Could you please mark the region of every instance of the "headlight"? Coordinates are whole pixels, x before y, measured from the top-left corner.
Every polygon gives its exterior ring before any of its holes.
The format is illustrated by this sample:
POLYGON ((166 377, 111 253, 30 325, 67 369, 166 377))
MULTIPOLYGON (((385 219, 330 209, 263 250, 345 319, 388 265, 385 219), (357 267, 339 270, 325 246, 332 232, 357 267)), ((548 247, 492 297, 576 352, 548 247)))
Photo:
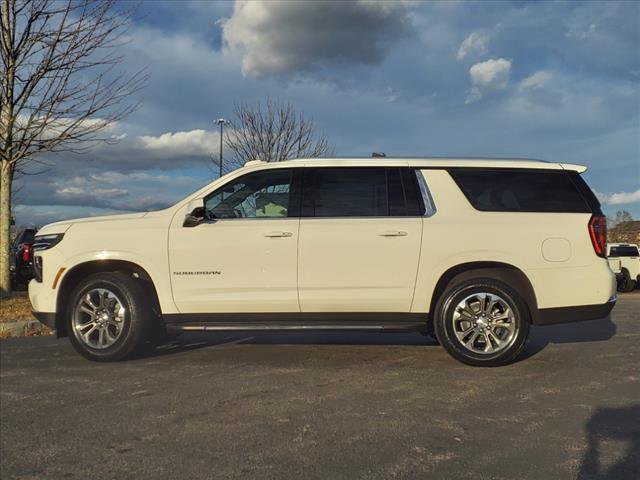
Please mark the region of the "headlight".
POLYGON ((63 238, 65 234, 51 234, 47 235, 35 236, 34 242, 32 247, 35 252, 46 250, 51 248, 58 244, 63 238))

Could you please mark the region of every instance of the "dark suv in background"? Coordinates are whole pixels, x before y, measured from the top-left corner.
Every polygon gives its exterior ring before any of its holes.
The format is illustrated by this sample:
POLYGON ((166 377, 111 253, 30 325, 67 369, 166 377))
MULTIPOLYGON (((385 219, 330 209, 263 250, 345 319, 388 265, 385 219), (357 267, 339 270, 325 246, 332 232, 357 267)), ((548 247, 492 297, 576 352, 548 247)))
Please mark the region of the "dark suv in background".
POLYGON ((13 286, 26 285, 33 277, 32 269, 33 263, 33 245, 37 228, 25 228, 19 232, 14 241, 11 248, 11 259, 12 257, 11 273, 13 286))

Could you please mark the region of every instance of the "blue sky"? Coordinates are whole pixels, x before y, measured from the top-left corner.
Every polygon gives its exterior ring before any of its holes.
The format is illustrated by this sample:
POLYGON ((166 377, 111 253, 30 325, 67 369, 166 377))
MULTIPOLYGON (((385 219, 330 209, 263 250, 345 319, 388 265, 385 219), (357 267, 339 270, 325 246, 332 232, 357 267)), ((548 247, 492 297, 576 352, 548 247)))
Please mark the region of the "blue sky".
POLYGON ((609 214, 624 208, 640 219, 640 2, 443 2, 347 3, 346 2, 143 2, 128 34, 123 69, 133 72, 144 66, 150 75, 140 109, 109 131, 117 144, 101 145, 82 156, 68 155, 50 158, 47 173, 20 178, 15 196, 17 223, 45 223, 63 218, 160 208, 170 204, 216 177, 209 155, 217 155, 219 138, 213 119, 232 116, 235 103, 270 98, 288 101, 313 120, 328 138, 338 156, 368 156, 374 151, 384 151, 389 156, 479 156, 524 157, 584 164, 590 167, 586 177, 609 214))

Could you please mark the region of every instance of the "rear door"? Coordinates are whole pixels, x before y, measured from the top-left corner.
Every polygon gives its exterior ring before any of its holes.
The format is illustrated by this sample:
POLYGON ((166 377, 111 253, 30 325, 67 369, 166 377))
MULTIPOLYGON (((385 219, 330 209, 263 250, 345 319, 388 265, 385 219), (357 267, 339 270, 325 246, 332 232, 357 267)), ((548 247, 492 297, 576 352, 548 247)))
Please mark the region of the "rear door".
POLYGON ((300 225, 298 255, 298 283, 301 312, 409 312, 414 291, 421 241, 424 205, 420 206, 420 197, 415 172, 407 168, 363 167, 304 168, 302 211, 300 225))

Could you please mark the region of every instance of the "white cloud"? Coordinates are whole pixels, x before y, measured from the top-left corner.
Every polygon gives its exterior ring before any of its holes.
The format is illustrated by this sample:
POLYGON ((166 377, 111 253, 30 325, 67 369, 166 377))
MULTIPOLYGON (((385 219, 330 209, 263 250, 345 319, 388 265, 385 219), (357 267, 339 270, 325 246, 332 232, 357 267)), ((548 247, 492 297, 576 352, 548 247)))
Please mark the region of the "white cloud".
POLYGON ((103 182, 93 176, 84 177, 76 176, 62 181, 59 180, 52 182, 55 187, 55 195, 67 200, 92 197, 93 198, 101 198, 106 201, 110 199, 118 198, 127 195, 127 190, 115 186, 109 182, 103 182))
POLYGON ((172 154, 201 154, 205 155, 215 151, 219 148, 219 144, 220 138, 219 133, 200 129, 188 131, 167 132, 157 136, 144 136, 138 137, 145 149, 159 151, 172 154))
POLYGON ((508 84, 511 68, 511 61, 503 58, 492 59, 474 64, 469 71, 472 87, 465 103, 470 103, 478 100, 489 94, 506 88, 508 84))
POLYGON ((461 44, 457 52, 457 59, 460 60, 464 59, 468 54, 478 54, 480 55, 488 53, 488 43, 489 39, 486 34, 479 32, 474 32, 467 36, 461 44))
POLYGON ((602 204, 613 205, 627 204, 631 203, 640 202, 640 189, 633 192, 621 192, 610 194, 605 194, 594 190, 594 192, 602 204))
POLYGON ((44 176, 35 176, 30 180, 33 191, 29 196, 23 197, 15 204, 20 206, 20 222, 47 223, 64 217, 63 209, 76 208, 78 212, 69 216, 77 217, 89 214, 85 209, 106 209, 110 211, 140 211, 161 209, 167 207, 187 194, 211 180, 205 176, 191 176, 181 175, 177 172, 173 175, 158 174, 146 172, 127 172, 105 171, 81 176, 77 175, 69 177, 48 178, 44 176), (59 211, 58 216, 52 213, 43 215, 34 215, 31 206, 44 205, 59 211))
POLYGON ((61 188, 56 190, 55 194, 65 197, 91 196, 98 197, 105 199, 110 198, 115 198, 123 196, 127 194, 127 190, 116 188, 94 188, 88 189, 75 186, 61 188))
MULTIPOLYGON (((61 118, 51 118, 44 116, 38 116, 31 119, 29 115, 19 114, 16 120, 17 127, 21 128, 25 128, 29 125, 31 130, 43 129, 40 135, 40 139, 50 139, 61 135, 68 128, 75 125, 75 128, 79 128, 89 130, 94 130, 93 137, 105 137, 104 132, 116 131, 120 126, 119 122, 97 117, 81 119, 60 117, 61 118)), ((110 138, 116 141, 122 139, 117 135, 111 135, 110 138)))
POLYGON ((384 93, 384 97, 387 102, 394 102, 398 99, 400 95, 398 91, 396 91, 393 87, 389 86, 385 88, 384 93))
POLYGON ((332 64, 348 65, 357 64, 379 64, 393 43, 409 34, 412 26, 408 3, 402 2, 376 2, 366 1, 344 2, 286 2, 255 0, 251 1, 236 1, 232 17, 221 21, 224 38, 228 52, 238 51, 243 55, 242 70, 245 75, 258 76, 305 72, 332 64))
POLYGON ((522 91, 527 90, 531 90, 541 88, 552 76, 550 72, 540 70, 535 72, 535 73, 521 81, 518 86, 518 89, 522 91))

